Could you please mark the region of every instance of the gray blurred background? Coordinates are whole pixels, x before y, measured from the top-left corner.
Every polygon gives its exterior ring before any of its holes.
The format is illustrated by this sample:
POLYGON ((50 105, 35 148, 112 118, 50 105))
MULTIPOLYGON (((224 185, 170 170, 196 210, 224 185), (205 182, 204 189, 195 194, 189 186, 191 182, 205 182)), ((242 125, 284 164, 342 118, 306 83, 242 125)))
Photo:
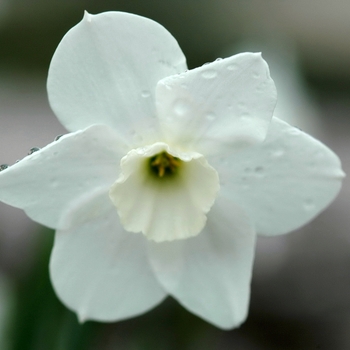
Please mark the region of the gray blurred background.
MULTIPOLYGON (((177 0, 0 0, 0 163, 13 163, 27 154, 30 148, 44 146, 65 131, 55 118, 48 104, 45 87, 48 67, 54 51, 62 37, 69 29, 81 20, 84 10, 94 13, 112 10, 126 11, 152 18, 166 27, 178 41, 186 56, 190 68, 243 51, 261 51, 270 65, 272 78, 276 81, 279 98, 276 115, 301 128, 322 141, 335 151, 342 160, 345 172, 349 173, 350 161, 349 147, 350 105, 350 1, 346 0, 284 0, 177 0)), ((287 236, 259 239, 254 270, 250 312, 247 322, 239 329, 228 332, 220 331, 191 315, 170 300, 148 314, 137 319, 106 325, 87 325, 95 330, 93 339, 79 345, 81 349, 292 349, 323 349, 341 350, 350 348, 350 282, 349 185, 347 179, 337 200, 311 224, 287 236)), ((36 341, 13 342, 16 319, 26 294, 22 290, 36 290, 37 295, 52 293, 49 286, 39 290, 27 281, 38 275, 38 255, 47 257, 41 261, 42 278, 47 278, 48 255, 52 241, 46 245, 42 243, 52 232, 45 232, 28 219, 21 211, 0 204, 0 349, 78 349, 78 345, 72 345, 72 334, 59 329, 52 337, 57 337, 56 345, 47 345, 44 334, 36 341)), ((39 306, 33 307, 25 316, 22 334, 44 333, 38 323, 36 330, 29 328, 39 306)), ((64 327, 83 332, 75 322, 74 316, 69 315, 64 327)), ((49 314, 53 328, 60 328, 49 314)), ((53 296, 51 302, 61 306, 53 296)))

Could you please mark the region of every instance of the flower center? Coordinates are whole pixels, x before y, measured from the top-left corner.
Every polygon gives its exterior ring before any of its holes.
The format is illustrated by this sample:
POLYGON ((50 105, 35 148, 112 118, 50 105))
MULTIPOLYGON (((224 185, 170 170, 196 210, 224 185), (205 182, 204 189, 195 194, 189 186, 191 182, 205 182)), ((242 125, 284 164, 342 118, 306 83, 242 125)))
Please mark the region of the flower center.
POLYGON ((178 152, 162 141, 149 145, 131 150, 121 159, 121 174, 111 187, 109 193, 110 199, 116 208, 125 231, 134 232, 141 232, 150 240, 157 242, 171 241, 179 239, 184 239, 198 235, 206 224, 206 215, 214 203, 219 187, 219 180, 217 172, 208 163, 202 154, 194 152, 178 152))
POLYGON ((152 173, 161 178, 165 176, 170 176, 174 174, 181 165, 182 161, 179 158, 175 157, 168 153, 164 151, 150 158, 149 159, 149 165, 152 173))

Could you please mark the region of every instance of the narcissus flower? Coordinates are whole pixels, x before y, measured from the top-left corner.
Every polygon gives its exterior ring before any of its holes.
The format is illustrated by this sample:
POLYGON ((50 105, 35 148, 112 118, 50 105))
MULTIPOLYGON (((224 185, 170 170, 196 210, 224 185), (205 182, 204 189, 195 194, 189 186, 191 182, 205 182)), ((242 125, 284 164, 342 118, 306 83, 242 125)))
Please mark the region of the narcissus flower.
POLYGON ((240 325, 247 314, 256 233, 264 235, 284 234, 307 223, 329 204, 338 193, 343 175, 339 158, 325 146, 308 135, 273 116, 276 99, 276 91, 266 63, 259 54, 245 53, 222 59, 192 70, 187 70, 185 58, 175 39, 160 25, 148 19, 127 13, 109 12, 94 16, 86 13, 82 21, 68 32, 59 45, 51 62, 47 85, 50 104, 58 119, 71 132, 0 172, 0 200, 23 209, 33 220, 57 230, 50 265, 51 279, 57 294, 66 306, 77 312, 81 320, 116 321, 140 314, 159 304, 167 295, 171 295, 190 311, 219 327, 227 329, 240 325))

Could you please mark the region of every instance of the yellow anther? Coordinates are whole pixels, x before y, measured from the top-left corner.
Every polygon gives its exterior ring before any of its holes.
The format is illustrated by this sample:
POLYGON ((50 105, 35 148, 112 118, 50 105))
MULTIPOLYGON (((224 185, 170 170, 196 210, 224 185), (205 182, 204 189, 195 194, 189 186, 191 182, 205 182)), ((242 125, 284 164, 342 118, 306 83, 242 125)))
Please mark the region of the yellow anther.
POLYGON ((181 160, 175 157, 174 157, 166 152, 161 152, 163 153, 158 154, 150 159, 150 166, 153 172, 155 172, 159 177, 163 177, 166 175, 172 175, 181 164, 181 160))

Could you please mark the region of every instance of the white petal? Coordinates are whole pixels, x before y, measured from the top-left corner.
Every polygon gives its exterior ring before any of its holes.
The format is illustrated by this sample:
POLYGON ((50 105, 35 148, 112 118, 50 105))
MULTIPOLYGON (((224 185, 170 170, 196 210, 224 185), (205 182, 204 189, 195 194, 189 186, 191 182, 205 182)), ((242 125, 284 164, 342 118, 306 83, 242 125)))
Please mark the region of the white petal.
POLYGON ((54 228, 63 228, 60 222, 62 214, 70 202, 98 188, 103 188, 111 186, 119 174, 119 163, 127 148, 120 141, 112 129, 106 126, 94 126, 85 130, 66 135, 37 152, 27 157, 0 173, 0 200, 8 204, 25 210, 28 216, 42 224, 54 228))
POLYGON ((72 131, 86 127, 92 124, 106 124, 116 129, 126 140, 134 137, 133 144, 142 144, 141 134, 149 143, 148 137, 153 140, 156 126, 154 94, 157 82, 164 77, 184 71, 186 67, 185 58, 176 41, 167 30, 157 23, 144 17, 120 12, 107 12, 96 15, 86 13, 82 21, 67 33, 59 45, 52 59, 50 67, 47 86, 50 104, 60 121, 67 129, 72 131))
POLYGON ((123 158, 121 163, 122 173, 120 177, 111 188, 110 196, 117 209, 125 229, 132 232, 141 232, 154 241, 161 241, 187 238, 198 234, 206 223, 206 214, 213 204, 219 188, 219 181, 217 173, 199 153, 176 153, 165 144, 160 142, 151 146, 140 149, 130 151, 127 156, 123 158), (150 157, 165 151, 183 162, 174 174, 161 178, 150 171, 150 157))
POLYGON ((215 153, 221 153, 229 147, 232 153, 232 146, 238 148, 261 141, 265 138, 269 124, 271 120, 276 101, 276 91, 275 86, 270 76, 268 67, 260 54, 244 53, 210 63, 185 73, 163 79, 158 83, 156 95, 158 111, 162 128, 166 139, 170 144, 174 143, 192 149, 205 155, 215 153))
POLYGON ((143 236, 129 234, 123 230, 114 206, 109 199, 106 191, 96 191, 95 193, 69 208, 65 221, 70 223, 70 230, 57 230, 50 265, 51 278, 55 291, 66 306, 77 312, 80 320, 116 321, 137 315, 147 311, 164 299, 165 293, 157 281, 148 262, 146 240, 143 236), (97 207, 100 214, 94 216, 91 220, 80 225, 75 225, 80 221, 79 217, 87 212, 95 212, 97 207))
POLYGON ((255 223, 257 232, 264 235, 274 235, 286 233, 298 228, 311 220, 330 204, 340 190, 342 178, 344 177, 338 157, 324 145, 310 136, 278 119, 273 118, 266 140, 261 144, 235 154, 226 160, 218 162, 213 159, 211 161, 219 172, 223 194, 233 200, 247 212, 255 223))
POLYGON ((192 312, 219 327, 225 329, 236 327, 243 322, 247 315, 250 292, 250 285, 255 245, 255 233, 246 216, 243 212, 229 201, 219 197, 208 215, 208 221, 203 231, 196 237, 181 241, 157 243, 150 242, 150 259, 155 272, 165 290, 174 297, 184 306, 192 312))

